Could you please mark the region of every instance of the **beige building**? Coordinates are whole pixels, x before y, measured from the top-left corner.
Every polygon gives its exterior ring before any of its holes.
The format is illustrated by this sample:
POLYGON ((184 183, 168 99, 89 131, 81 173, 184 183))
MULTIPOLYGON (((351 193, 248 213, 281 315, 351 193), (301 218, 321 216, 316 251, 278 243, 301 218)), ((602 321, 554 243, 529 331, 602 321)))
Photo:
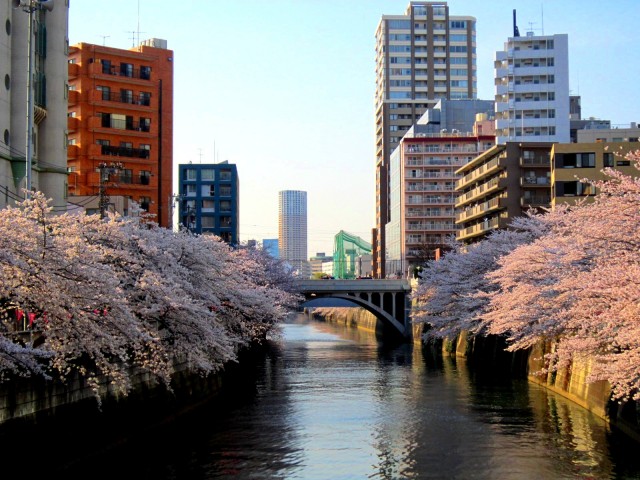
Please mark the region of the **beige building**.
POLYGON ((67 64, 68 42, 68 2, 58 1, 52 9, 39 6, 30 13, 21 7, 14 8, 11 1, 3 1, 0 7, 0 18, 5 30, 0 36, 0 63, 5 86, 0 89, 0 190, 0 208, 24 197, 22 190, 26 185, 27 151, 31 151, 31 189, 42 191, 52 202, 57 211, 66 210, 67 164, 67 64), (26 140, 28 103, 27 98, 29 20, 30 16, 33 20, 31 51, 32 62, 30 87, 32 91, 31 131, 28 145, 26 140))
POLYGON ((592 185, 586 182, 581 182, 580 179, 603 180, 609 178, 601 171, 606 167, 613 168, 630 175, 637 175, 637 171, 630 161, 625 158, 627 153, 637 150, 640 146, 637 142, 597 142, 589 143, 555 144, 551 152, 551 180, 552 202, 553 206, 565 203, 572 203, 579 199, 596 195, 598 190, 592 185))
POLYGON ((374 276, 381 278, 385 276, 385 225, 390 221, 389 204, 389 157, 404 135, 429 107, 434 106, 438 99, 473 99, 477 97, 476 76, 476 19, 470 16, 450 16, 447 2, 427 2, 411 1, 403 15, 383 15, 376 32, 375 150, 376 154, 376 227, 372 238, 374 276))
MULTIPOLYGON (((631 123, 628 127, 624 127, 601 129, 583 129, 577 131, 577 143, 583 143, 606 142, 637 142, 640 138, 640 130, 636 123, 631 123)), ((636 148, 640 148, 640 144, 638 144, 636 148)))

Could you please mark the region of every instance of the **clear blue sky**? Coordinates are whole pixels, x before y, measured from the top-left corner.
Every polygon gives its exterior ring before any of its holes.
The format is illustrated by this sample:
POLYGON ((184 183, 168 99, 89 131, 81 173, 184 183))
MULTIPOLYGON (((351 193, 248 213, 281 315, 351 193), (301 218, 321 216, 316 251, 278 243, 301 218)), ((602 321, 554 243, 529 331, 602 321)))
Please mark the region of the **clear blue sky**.
MULTIPOLYGON (((374 135, 373 118, 375 30, 382 14, 403 14, 408 0, 186 0, 178 3, 173 0, 70 0, 70 44, 85 42, 130 49, 136 39, 163 38, 174 53, 174 177, 178 163, 209 163, 226 160, 238 165, 241 195, 240 240, 276 238, 278 190, 307 190, 309 255, 322 251, 332 253, 334 235, 343 228, 370 241, 375 209, 374 135)), ((583 116, 607 119, 618 125, 640 120, 639 79, 640 1, 552 0, 449 0, 450 15, 470 15, 477 18, 477 49, 478 99, 493 99, 493 57, 512 33, 512 9, 516 9, 521 35, 531 29, 537 34, 569 34, 570 92, 582 96, 583 116)))

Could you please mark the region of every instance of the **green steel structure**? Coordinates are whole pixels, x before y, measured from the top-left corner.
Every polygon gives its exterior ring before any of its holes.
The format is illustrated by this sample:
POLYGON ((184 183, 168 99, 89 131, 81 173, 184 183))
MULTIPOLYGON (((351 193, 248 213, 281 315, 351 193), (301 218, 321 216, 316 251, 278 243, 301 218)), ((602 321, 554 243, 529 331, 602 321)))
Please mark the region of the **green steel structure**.
POLYGON ((335 237, 334 244, 334 260, 333 273, 335 278, 340 279, 351 279, 355 278, 355 272, 356 258, 361 255, 370 255, 372 251, 372 247, 370 243, 357 236, 341 230, 335 237))

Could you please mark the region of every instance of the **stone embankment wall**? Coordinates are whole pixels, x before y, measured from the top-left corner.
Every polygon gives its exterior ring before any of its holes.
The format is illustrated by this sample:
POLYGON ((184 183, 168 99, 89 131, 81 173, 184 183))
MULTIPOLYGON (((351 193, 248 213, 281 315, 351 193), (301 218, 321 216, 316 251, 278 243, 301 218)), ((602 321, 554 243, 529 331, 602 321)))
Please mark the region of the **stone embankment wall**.
MULTIPOLYGON (((506 343, 499 337, 479 337, 471 338, 465 331, 456 338, 430 344, 445 354, 468 358, 473 361, 490 361, 514 375, 526 375, 529 380, 547 388, 569 399, 587 409, 596 415, 640 441, 640 403, 632 401, 621 404, 612 401, 610 385, 605 381, 587 382, 591 365, 576 363, 557 372, 544 372, 544 355, 552 352, 553 347, 550 343, 538 345, 529 351, 505 352, 506 343)), ((321 308, 309 313, 314 317, 358 328, 376 331, 376 319, 372 314, 361 308, 321 308)), ((422 346, 422 325, 413 325, 413 343, 422 346)))

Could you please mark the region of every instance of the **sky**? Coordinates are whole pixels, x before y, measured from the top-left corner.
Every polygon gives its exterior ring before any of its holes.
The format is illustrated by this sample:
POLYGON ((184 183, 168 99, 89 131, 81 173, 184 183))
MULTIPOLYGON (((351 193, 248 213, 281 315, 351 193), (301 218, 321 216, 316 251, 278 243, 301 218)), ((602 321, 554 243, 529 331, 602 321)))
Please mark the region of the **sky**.
MULTIPOLYGON (((71 0, 69 14, 70 45, 82 42, 127 49, 148 38, 164 38, 174 54, 174 194, 177 190, 177 165, 187 163, 218 163, 226 160, 237 165, 240 181, 240 240, 278 238, 278 192, 282 190, 305 190, 308 198, 308 254, 332 253, 334 236, 342 229, 371 241, 371 230, 375 225, 375 167, 374 138, 375 31, 382 15, 404 14, 409 0, 153 0, 71 0)), ((512 10, 516 9, 520 34, 569 34, 570 93, 582 97, 582 116, 611 120, 613 126, 640 122, 639 64, 638 58, 640 0, 599 1, 595 0, 448 0, 450 15, 474 16, 477 20, 477 63, 478 99, 494 98, 493 57, 512 33, 512 10)))

